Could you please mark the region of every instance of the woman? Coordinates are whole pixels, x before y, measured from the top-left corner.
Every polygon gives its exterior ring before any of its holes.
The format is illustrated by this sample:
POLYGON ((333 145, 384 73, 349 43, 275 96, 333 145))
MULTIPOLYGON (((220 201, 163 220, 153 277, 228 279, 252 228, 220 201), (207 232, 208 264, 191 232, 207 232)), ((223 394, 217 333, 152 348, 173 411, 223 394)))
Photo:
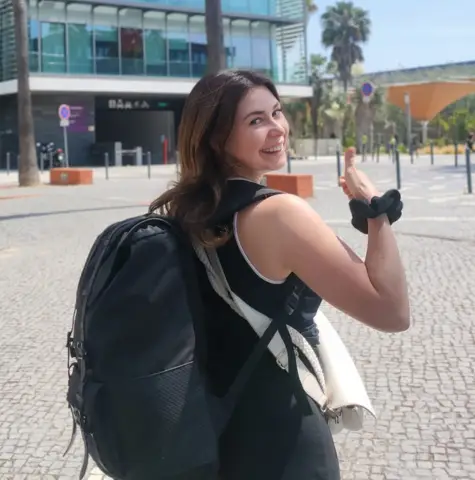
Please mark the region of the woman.
MULTIPOLYGON (((200 79, 187 99, 179 132, 180 177, 176 185, 153 203, 151 208, 176 216, 190 236, 204 244, 215 246, 231 289, 251 306, 267 315, 272 315, 293 284, 305 283, 304 297, 290 320, 315 347, 318 343, 318 336, 312 319, 323 299, 350 316, 373 328, 388 332, 399 332, 409 328, 409 305, 404 272, 393 233, 386 215, 368 221, 369 225, 367 254, 364 262, 339 239, 307 202, 293 195, 279 194, 256 203, 235 214, 225 229, 217 231, 212 220, 223 198, 244 182, 258 183, 266 172, 280 169, 285 165, 289 129, 276 88, 267 78, 249 71, 226 71, 200 79)), ((312 415, 304 415, 296 401, 289 375, 278 367, 270 354, 264 357, 249 383, 220 442, 221 480, 338 480, 340 476, 336 451, 327 425, 316 404, 312 415)), ((223 317, 224 307, 210 297, 206 303, 209 310, 207 335, 210 379, 216 390, 224 393, 256 342, 255 335, 243 319, 223 317)), ((367 177, 356 169, 354 149, 345 153, 345 171, 341 186, 349 198, 369 200, 380 194, 367 177)))

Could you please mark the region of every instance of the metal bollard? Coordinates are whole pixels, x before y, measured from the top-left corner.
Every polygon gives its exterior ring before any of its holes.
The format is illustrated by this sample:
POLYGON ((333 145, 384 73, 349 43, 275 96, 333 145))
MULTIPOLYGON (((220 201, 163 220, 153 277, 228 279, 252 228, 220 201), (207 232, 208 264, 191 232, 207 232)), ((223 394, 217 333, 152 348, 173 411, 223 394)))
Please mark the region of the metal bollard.
POLYGON ((151 151, 147 152, 147 171, 148 179, 151 179, 151 151))
POLYGON ((290 174, 291 172, 291 157, 289 152, 287 152, 287 173, 290 174))
POLYGON ((49 169, 51 170, 53 167, 53 153, 51 152, 47 155, 49 155, 49 169))
POLYGON ((454 145, 454 163, 455 167, 458 167, 458 145, 456 142, 454 145))
POLYGON ((109 153, 105 151, 104 155, 105 173, 105 177, 107 181, 109 178, 109 153))
POLYGON ((12 153, 8 152, 6 154, 6 169, 7 175, 10 175, 11 159, 11 154, 12 153))
POLYGON ((376 160, 378 164, 380 161, 380 147, 379 142, 376 146, 376 160))
POLYGON ((44 171, 44 156, 40 151, 39 157, 40 155, 40 168, 42 174, 44 171))
POLYGON ((336 154, 337 172, 337 185, 339 186, 340 179, 341 175, 341 156, 340 147, 338 146, 336 150, 336 154))
POLYGON ((410 145, 410 163, 413 164, 414 164, 414 150, 412 145, 410 145))
POLYGON ((396 147, 395 152, 395 157, 396 171, 397 189, 400 189, 401 187, 401 181, 400 162, 400 156, 399 151, 396 147))
POLYGON ((466 165, 467 185, 467 191, 468 195, 473 193, 472 184, 471 162, 471 149, 467 147, 466 150, 466 165))
POLYGON ((433 142, 430 142, 430 153, 431 161, 431 165, 434 165, 434 146, 433 142))

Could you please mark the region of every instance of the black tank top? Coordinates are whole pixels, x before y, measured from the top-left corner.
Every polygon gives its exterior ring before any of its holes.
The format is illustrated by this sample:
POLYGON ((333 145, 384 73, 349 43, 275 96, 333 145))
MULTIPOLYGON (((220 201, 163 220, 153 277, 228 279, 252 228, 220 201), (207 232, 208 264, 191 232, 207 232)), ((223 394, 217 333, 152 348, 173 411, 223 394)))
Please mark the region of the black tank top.
MULTIPOLYGON (((289 375, 278 366, 272 354, 266 351, 245 387, 231 420, 219 441, 221 478, 228 480, 257 479, 267 480, 281 478, 300 480, 323 478, 335 480, 340 478, 337 457, 328 426, 321 412, 315 406, 315 415, 303 416, 295 397, 295 387, 289 375)), ((318 332, 312 320, 321 302, 321 298, 304 285, 295 275, 291 275, 283 282, 270 282, 257 273, 241 250, 238 237, 234 235, 217 251, 229 284, 234 293, 256 310, 272 318, 284 305, 289 294, 297 287, 303 287, 303 291, 296 309, 287 322, 301 332, 313 346, 318 343, 318 332)), ((206 365, 209 389, 219 396, 225 395, 237 374, 255 347, 258 337, 248 322, 232 310, 214 291, 203 268, 198 268, 205 310, 204 321, 206 341, 206 365)), ((228 227, 233 228, 233 218, 224 222, 228 227)), ((241 188, 237 186, 235 190, 239 194, 241 188)))
MULTIPOLYGON (((321 298, 303 284, 299 278, 292 274, 282 283, 270 282, 258 274, 241 251, 237 237, 233 234, 226 244, 218 248, 217 252, 229 285, 233 292, 254 309, 271 318, 284 308, 287 298, 297 285, 302 287, 300 300, 292 315, 288 317, 288 324, 297 330, 315 347, 318 343, 318 331, 314 323, 313 318, 321 303, 321 298)), ((205 271, 197 260, 201 292, 205 308, 206 368, 211 382, 211 386, 217 395, 224 395, 244 363, 252 352, 258 338, 254 331, 247 321, 238 315, 213 291, 205 271)), ((276 368, 275 358, 267 351, 261 363, 271 369, 276 368)), ((234 219, 231 218, 227 227, 234 231, 233 226, 234 219)))
MULTIPOLYGON (((321 303, 321 298, 305 285, 296 275, 292 274, 283 282, 276 282, 265 278, 256 270, 247 257, 239 242, 239 233, 236 227, 236 216, 234 216, 232 225, 227 226, 232 231, 232 235, 228 242, 217 250, 218 255, 227 279, 232 291, 250 306, 263 314, 272 318, 279 310, 284 308, 284 303, 295 287, 300 285, 302 292, 299 303, 293 314, 289 318, 288 324, 304 335, 313 347, 318 346, 318 331, 314 323, 313 319, 321 303)), ((248 181, 239 179, 229 181, 248 181)))

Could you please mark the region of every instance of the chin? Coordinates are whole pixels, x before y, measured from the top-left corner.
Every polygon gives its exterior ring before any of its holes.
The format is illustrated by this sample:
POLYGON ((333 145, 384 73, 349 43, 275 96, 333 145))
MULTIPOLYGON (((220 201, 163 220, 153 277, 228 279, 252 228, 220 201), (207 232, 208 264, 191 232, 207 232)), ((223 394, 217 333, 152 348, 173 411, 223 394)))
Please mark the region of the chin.
POLYGON ((282 152, 282 153, 276 160, 271 167, 273 171, 278 170, 279 170, 285 166, 287 162, 287 152, 282 152))
POLYGON ((279 170, 285 166, 287 161, 287 152, 283 152, 279 155, 272 159, 267 158, 264 160, 266 160, 263 166, 265 170, 269 172, 279 170))

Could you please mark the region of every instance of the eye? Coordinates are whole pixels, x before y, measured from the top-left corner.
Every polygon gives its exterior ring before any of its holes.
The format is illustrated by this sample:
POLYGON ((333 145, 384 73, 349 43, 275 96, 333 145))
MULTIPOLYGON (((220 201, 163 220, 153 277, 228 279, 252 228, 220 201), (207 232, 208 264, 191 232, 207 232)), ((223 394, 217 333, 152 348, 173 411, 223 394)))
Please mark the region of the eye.
POLYGON ((253 119, 250 123, 250 125, 257 125, 261 123, 262 119, 260 118, 257 118, 253 119))
POLYGON ((283 110, 282 109, 278 109, 273 112, 273 116, 278 118, 279 117, 283 114, 283 110))

